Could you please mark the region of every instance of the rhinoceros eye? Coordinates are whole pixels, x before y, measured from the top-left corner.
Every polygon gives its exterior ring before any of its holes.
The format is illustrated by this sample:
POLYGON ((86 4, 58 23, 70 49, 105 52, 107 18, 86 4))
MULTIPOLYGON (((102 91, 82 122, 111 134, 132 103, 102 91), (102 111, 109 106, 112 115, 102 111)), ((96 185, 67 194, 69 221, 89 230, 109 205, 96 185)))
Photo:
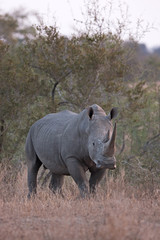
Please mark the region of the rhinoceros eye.
POLYGON ((93 146, 95 146, 95 143, 93 141, 93 146))
POLYGON ((108 142, 109 138, 109 130, 103 140, 103 144, 104 143, 108 142))

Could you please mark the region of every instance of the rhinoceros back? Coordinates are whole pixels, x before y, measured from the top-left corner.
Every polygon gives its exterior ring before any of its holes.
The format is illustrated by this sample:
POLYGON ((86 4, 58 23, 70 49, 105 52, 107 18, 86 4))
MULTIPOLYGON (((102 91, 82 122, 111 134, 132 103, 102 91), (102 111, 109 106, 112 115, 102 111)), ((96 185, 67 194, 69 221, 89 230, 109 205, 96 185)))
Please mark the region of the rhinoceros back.
MULTIPOLYGON (((50 114, 47 115, 41 119, 35 122, 30 129, 27 139, 26 143, 26 152, 29 151, 33 151, 30 147, 27 151, 27 145, 30 145, 32 141, 32 143, 33 147, 36 154, 40 160, 47 168, 56 173, 62 172, 66 173, 66 168, 61 156, 60 152, 62 135, 65 130, 65 129, 70 122, 77 116, 77 114, 69 111, 62 111, 62 112, 50 114)), ((30 156, 30 153, 26 154, 30 156)))

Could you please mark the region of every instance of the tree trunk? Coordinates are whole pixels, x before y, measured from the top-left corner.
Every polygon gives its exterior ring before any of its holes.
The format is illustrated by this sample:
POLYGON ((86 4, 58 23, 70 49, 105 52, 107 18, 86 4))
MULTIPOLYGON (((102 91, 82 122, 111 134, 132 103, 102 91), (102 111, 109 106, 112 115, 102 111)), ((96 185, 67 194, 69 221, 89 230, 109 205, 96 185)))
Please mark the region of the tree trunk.
POLYGON ((0 121, 0 154, 2 152, 3 140, 4 126, 4 121, 2 118, 0 121))

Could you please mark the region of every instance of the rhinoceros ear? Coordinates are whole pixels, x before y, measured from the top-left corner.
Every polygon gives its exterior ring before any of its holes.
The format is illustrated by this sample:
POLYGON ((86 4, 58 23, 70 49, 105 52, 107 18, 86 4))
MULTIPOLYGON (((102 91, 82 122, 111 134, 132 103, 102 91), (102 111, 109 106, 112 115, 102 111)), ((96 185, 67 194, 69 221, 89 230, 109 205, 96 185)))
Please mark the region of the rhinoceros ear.
POLYGON ((89 107, 88 111, 88 115, 91 120, 94 112, 92 107, 89 107))
POLYGON ((118 113, 118 109, 119 108, 115 107, 114 108, 113 107, 107 117, 111 120, 117 117, 118 113))

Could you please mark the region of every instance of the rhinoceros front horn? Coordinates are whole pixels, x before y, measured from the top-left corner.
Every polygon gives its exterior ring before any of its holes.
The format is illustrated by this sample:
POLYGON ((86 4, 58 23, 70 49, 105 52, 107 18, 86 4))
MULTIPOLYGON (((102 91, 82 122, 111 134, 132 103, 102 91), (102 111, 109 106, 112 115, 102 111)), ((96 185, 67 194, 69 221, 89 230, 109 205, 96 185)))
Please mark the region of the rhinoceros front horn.
POLYGON ((115 123, 113 131, 111 138, 109 142, 109 147, 114 148, 116 136, 116 123, 115 123))
POLYGON ((110 139, 106 144, 105 148, 105 152, 110 153, 112 155, 113 155, 115 150, 115 146, 116 132, 116 123, 115 123, 112 135, 110 139))

